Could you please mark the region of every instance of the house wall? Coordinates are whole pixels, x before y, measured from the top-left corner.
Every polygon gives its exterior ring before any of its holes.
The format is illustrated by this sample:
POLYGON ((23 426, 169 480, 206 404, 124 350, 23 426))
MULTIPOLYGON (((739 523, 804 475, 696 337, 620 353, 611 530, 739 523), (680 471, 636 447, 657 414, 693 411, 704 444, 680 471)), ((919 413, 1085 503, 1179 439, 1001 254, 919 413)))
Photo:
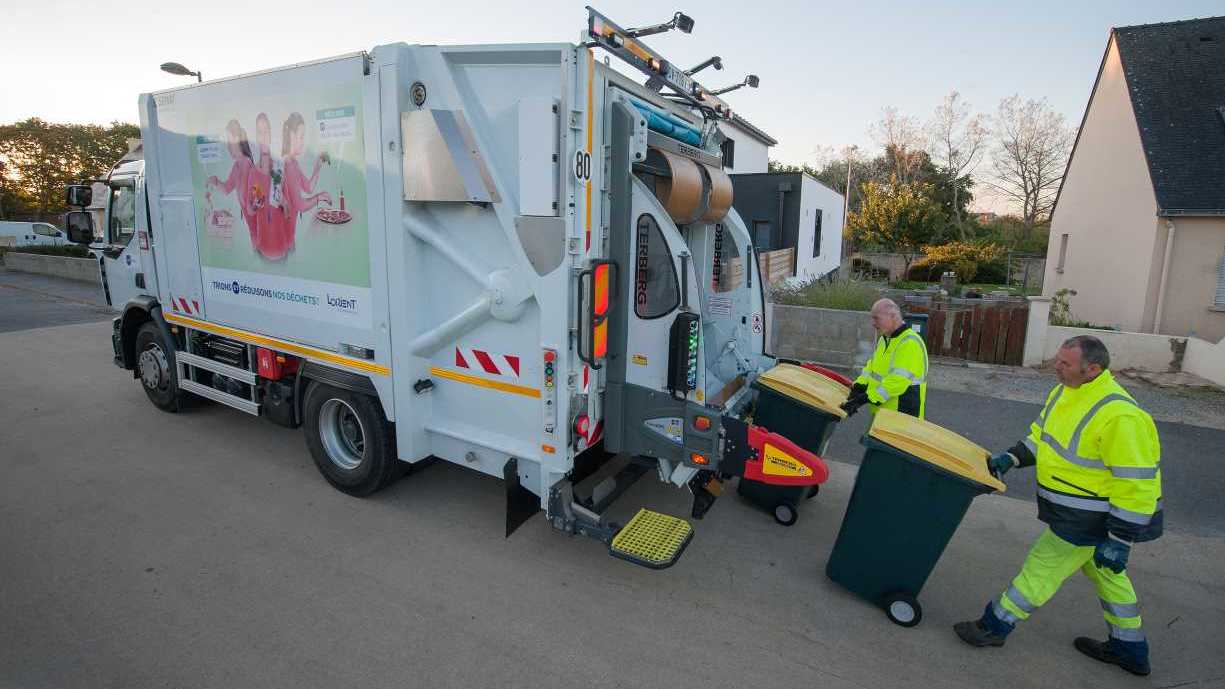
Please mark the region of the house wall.
POLYGON ((796 246, 797 254, 796 277, 803 280, 821 277, 837 269, 841 258, 843 211, 843 196, 808 175, 801 175, 801 209, 799 214, 796 246), (821 213, 820 254, 814 255, 817 210, 821 213))
POLYGON ((1158 245, 1155 199, 1117 48, 1112 38, 1053 217, 1044 283, 1044 294, 1050 296, 1063 287, 1078 291, 1069 301, 1076 318, 1129 331, 1143 330, 1145 313, 1155 286, 1153 271, 1155 251, 1164 251, 1164 238, 1158 245), (1060 270, 1060 253, 1063 234, 1068 235, 1065 260, 1060 270))
POLYGON ((735 140, 734 165, 725 170, 729 173, 763 173, 768 171, 769 155, 769 146, 754 136, 742 130, 732 123, 721 124, 721 131, 729 138, 735 140))
MULTIPOLYGON (((1167 288, 1159 332, 1182 336, 1193 335, 1215 343, 1225 337, 1225 309, 1213 306, 1218 274, 1225 251, 1225 218, 1179 218, 1172 220, 1175 230, 1167 288)), ((1161 252, 1165 249, 1163 240, 1161 252)))

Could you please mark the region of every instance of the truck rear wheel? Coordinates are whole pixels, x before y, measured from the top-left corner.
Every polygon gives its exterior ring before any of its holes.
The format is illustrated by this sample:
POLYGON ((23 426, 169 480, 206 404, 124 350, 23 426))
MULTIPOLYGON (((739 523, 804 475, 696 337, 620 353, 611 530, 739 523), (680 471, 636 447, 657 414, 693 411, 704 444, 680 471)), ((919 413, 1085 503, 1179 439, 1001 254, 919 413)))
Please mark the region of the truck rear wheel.
POLYGON ((171 353, 157 325, 153 321, 142 324, 137 333, 135 345, 136 357, 136 373, 148 398, 155 406, 164 411, 175 412, 179 410, 181 394, 178 387, 177 374, 171 362, 171 353))
POLYGON ((393 430, 386 418, 377 399, 365 394, 351 392, 320 383, 312 383, 306 395, 303 413, 303 426, 308 447, 319 471, 333 487, 348 494, 361 497, 374 493, 399 475, 400 463, 396 456, 393 430))

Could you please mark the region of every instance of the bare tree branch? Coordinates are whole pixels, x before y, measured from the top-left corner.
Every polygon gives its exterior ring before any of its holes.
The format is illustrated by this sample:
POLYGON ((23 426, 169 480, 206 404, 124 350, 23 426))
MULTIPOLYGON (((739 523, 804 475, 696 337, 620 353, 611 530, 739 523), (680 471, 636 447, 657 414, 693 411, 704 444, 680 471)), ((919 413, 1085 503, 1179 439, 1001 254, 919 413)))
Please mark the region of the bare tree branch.
POLYGON ((1050 216, 1074 138, 1074 131, 1067 125, 1064 117, 1058 113, 1044 100, 1022 100, 1018 94, 1002 100, 993 119, 993 134, 992 167, 996 178, 988 184, 1017 205, 1027 231, 1050 216))

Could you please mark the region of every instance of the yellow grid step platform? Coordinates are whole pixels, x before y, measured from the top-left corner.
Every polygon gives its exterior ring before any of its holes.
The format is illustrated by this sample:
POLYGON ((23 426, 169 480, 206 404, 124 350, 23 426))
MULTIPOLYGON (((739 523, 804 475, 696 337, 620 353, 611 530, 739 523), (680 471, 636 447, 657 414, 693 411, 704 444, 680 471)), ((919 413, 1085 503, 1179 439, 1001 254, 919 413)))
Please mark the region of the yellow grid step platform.
POLYGON ((653 569, 662 569, 672 566, 678 560, 694 535, 692 525, 683 519, 643 508, 614 537, 609 548, 610 555, 653 569))

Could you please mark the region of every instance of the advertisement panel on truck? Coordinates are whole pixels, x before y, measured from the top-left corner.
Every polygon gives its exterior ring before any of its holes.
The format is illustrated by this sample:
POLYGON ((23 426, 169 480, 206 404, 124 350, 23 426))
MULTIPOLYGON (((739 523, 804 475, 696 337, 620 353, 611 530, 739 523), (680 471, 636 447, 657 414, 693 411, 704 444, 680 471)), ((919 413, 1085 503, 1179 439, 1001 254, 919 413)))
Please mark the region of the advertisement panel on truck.
POLYGON ((271 311, 317 321, 360 328, 371 327, 371 283, 360 82, 314 90, 300 89, 207 103, 187 114, 185 123, 190 137, 192 182, 205 301, 271 311))

